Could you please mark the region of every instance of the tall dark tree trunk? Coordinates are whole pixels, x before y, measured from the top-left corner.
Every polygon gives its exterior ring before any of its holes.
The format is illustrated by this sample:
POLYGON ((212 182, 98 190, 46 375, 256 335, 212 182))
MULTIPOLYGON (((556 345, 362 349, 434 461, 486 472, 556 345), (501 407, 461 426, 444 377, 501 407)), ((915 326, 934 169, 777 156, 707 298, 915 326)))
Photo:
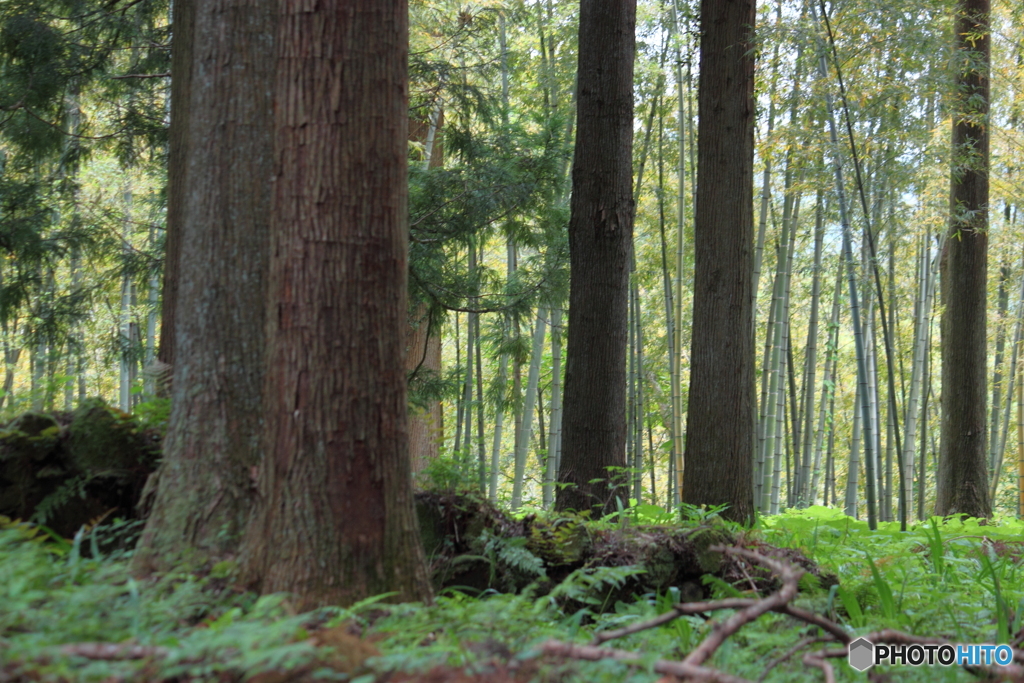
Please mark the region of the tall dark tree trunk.
MULTIPOLYGON (((179 265, 182 241, 181 236, 187 192, 186 180, 188 159, 190 96, 192 79, 193 39, 195 20, 195 0, 175 0, 173 4, 172 29, 172 61, 171 104, 168 153, 168 174, 166 231, 161 310, 161 324, 158 360, 170 366, 174 363, 174 332, 179 281, 179 265)), ((165 392, 159 385, 156 390, 165 392)))
POLYGON ((752 472, 755 437, 753 314, 753 198, 754 82, 753 28, 755 24, 755 0, 701 0, 701 47, 698 107, 698 151, 695 214, 693 327, 683 500, 690 504, 729 505, 725 517, 742 522, 754 520, 752 472))
POLYGON ((322 0, 317 3, 280 0, 275 98, 275 164, 267 341, 268 369, 265 396, 265 456, 259 477, 260 503, 250 522, 240 558, 242 578, 261 593, 286 591, 296 595, 299 610, 327 604, 348 604, 385 591, 395 591, 399 600, 428 600, 430 589, 414 511, 408 449, 404 344, 407 321, 407 82, 408 20, 406 0, 322 0))
POLYGON ((570 259, 569 333, 567 346, 561 459, 558 480, 565 485, 556 495, 556 509, 594 510, 597 515, 614 508, 616 494, 626 503, 628 489, 618 487, 627 483, 623 473, 608 468, 625 467, 626 420, 625 416, 627 313, 634 206, 632 195, 633 69, 635 50, 635 0, 581 0, 580 9, 576 138, 569 233, 570 259))
POLYGON ((172 409, 152 511, 135 555, 134 568, 137 573, 166 570, 183 561, 199 562, 235 551, 254 499, 252 471, 258 462, 262 420, 261 397, 264 356, 264 290, 268 260, 269 185, 272 167, 271 133, 274 6, 270 0, 208 0, 196 6, 191 95, 187 102, 174 103, 189 110, 186 183, 178 230, 181 252, 175 313, 172 409))
POLYGON ((985 518, 992 514, 988 488, 986 440, 987 263, 989 183, 989 134, 988 130, 990 49, 990 0, 958 0, 955 27, 956 67, 959 71, 953 113, 950 208, 951 215, 944 282, 944 310, 942 320, 942 415, 940 469, 936 500, 936 515, 963 514, 985 518))

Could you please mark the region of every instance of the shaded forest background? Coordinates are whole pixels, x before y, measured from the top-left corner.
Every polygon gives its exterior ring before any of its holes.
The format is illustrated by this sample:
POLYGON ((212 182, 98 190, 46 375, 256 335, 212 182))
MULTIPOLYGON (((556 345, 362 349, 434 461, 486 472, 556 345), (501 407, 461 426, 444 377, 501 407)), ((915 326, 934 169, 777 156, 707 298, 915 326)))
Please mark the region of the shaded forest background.
MULTIPOLYGON (((895 519, 899 485, 897 453, 903 453, 911 515, 923 518, 934 510, 940 422, 939 325, 943 236, 948 231, 951 110, 957 73, 950 2, 888 4, 852 0, 827 6, 833 44, 815 9, 798 3, 761 3, 758 22, 755 253, 758 413, 755 500, 762 513, 823 502, 865 516, 867 475, 876 477, 880 519, 895 519), (844 99, 860 167, 860 182, 847 173, 869 371, 866 384, 857 381, 849 305, 840 255, 839 204, 830 163, 826 95, 844 99), (895 376, 887 383, 880 302, 894 342, 895 376), (866 391, 872 423, 866 430, 856 409, 866 391), (872 434, 872 468, 865 461, 865 434, 872 434), (845 94, 838 91, 836 68, 844 75, 845 94)), ((568 280, 569 177, 574 126, 577 25, 576 3, 541 2, 410 3, 410 301, 407 369, 414 406, 413 457, 425 476, 470 482, 514 509, 551 506, 556 488, 568 280)), ((0 328, 4 362, 3 409, 9 416, 30 409, 72 409, 89 396, 101 396, 124 411, 166 412, 166 371, 158 356, 166 207, 171 33, 168 2, 16 1, 0 7, 0 251, 0 328)), ((633 499, 668 507, 679 504, 686 416, 691 320, 697 88, 697 8, 684 2, 642 2, 638 5, 634 143, 635 220, 628 357, 627 452, 633 499)), ((1019 514, 1024 453, 1020 343, 1024 316, 1024 252, 1020 218, 1024 55, 1024 9, 1009 1, 993 3, 988 337, 989 478, 995 510, 1019 514)), ((844 162, 853 169, 851 147, 842 144, 844 162)))

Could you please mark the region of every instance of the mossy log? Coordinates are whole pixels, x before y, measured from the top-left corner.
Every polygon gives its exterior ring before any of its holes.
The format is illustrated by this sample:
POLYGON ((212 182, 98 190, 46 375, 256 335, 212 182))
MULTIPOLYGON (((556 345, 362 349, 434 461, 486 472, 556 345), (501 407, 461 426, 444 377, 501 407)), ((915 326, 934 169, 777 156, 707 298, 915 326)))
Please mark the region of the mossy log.
POLYGON ((26 412, 0 428, 0 516, 42 523, 63 537, 72 537, 79 529, 100 517, 130 519, 139 516, 136 508, 143 487, 159 456, 159 435, 153 430, 143 429, 131 416, 108 406, 100 399, 89 399, 73 412, 26 412))
POLYGON ((708 549, 715 545, 738 545, 801 566, 813 577, 811 581, 826 587, 836 582, 835 576, 825 574, 797 550, 773 547, 733 531, 718 520, 666 526, 596 523, 575 515, 513 519, 472 494, 418 492, 415 498, 422 536, 436 591, 448 588, 478 593, 488 590, 514 592, 533 584, 542 594, 577 570, 582 568, 636 566, 642 570, 623 585, 601 597, 604 604, 646 593, 663 594, 674 588, 679 600, 692 601, 710 597, 703 577, 710 574, 736 586, 738 590, 771 591, 776 582, 765 569, 708 549))

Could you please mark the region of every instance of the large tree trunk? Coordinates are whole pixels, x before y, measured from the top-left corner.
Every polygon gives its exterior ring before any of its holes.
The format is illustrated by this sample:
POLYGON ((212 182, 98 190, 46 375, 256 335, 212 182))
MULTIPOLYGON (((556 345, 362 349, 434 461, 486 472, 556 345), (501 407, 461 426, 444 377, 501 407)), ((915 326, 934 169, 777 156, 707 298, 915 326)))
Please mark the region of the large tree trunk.
POLYGON ((265 458, 259 476, 260 503, 248 526, 239 565, 244 582, 263 593, 286 591, 295 595, 299 610, 327 604, 345 605, 390 590, 401 600, 429 600, 430 590, 413 504, 408 447, 404 337, 407 321, 407 73, 408 21, 406 0, 322 0, 314 5, 294 0, 280 1, 275 118, 275 161, 269 301, 272 312, 267 328, 268 369, 265 397, 265 458))
POLYGON ((190 104, 192 76, 193 44, 196 0, 174 0, 172 22, 172 57, 171 106, 168 152, 168 174, 166 230, 161 311, 161 326, 158 358, 162 363, 174 366, 174 337, 179 281, 179 268, 185 207, 190 104))
POLYGON ((957 8, 955 36, 959 75, 954 111, 950 205, 951 216, 944 281, 945 304, 942 322, 942 418, 940 468, 936 500, 936 515, 963 514, 978 517, 991 516, 986 457, 986 346, 989 139, 988 122, 990 38, 989 29, 989 0, 960 0, 957 8))
POLYGON ((191 98, 175 105, 190 109, 187 181, 181 222, 177 226, 181 247, 176 314, 172 409, 153 509, 135 556, 133 569, 142 574, 169 569, 185 559, 197 562, 234 552, 253 503, 252 470, 259 462, 265 300, 264 289, 268 260, 269 183, 271 179, 271 80, 273 65, 273 4, 267 0, 210 0, 196 6, 191 98))
MULTIPOLYGON (((624 467, 627 314, 634 205, 632 196, 633 68, 635 52, 635 0, 580 0, 577 126, 569 232, 570 261, 569 332, 566 354, 566 370, 559 482, 569 485, 557 489, 556 509, 596 510, 597 515, 614 508, 621 471, 610 471, 608 467, 624 467)), ((624 505, 629 491, 622 489, 621 495, 624 505)))
POLYGON ((701 0, 700 77, 698 99, 698 177, 695 208, 693 330, 683 500, 689 504, 730 505, 724 516, 744 523, 754 520, 752 476, 755 418, 753 314, 753 197, 754 81, 753 28, 756 18, 754 0, 715 1, 701 0))

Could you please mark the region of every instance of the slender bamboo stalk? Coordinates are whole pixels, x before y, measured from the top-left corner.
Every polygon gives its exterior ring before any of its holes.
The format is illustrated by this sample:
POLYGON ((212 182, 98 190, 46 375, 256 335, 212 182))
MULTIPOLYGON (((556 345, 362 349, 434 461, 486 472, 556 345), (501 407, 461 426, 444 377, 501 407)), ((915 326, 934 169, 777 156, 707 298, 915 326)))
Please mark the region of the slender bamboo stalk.
POLYGON ((527 385, 522 412, 522 430, 515 454, 515 465, 511 505, 512 511, 518 511, 522 504, 522 496, 527 458, 533 424, 532 419, 535 409, 541 357, 543 353, 543 345, 546 332, 547 310, 543 305, 538 308, 532 343, 531 361, 528 372, 527 385))
POLYGON ((1003 422, 1004 428, 996 450, 997 456, 995 466, 993 467, 990 492, 990 498, 994 500, 1004 458, 1005 446, 1010 419, 1010 410, 1014 394, 1014 386, 1017 381, 1017 364, 1021 343, 1024 338, 1024 259, 1022 259, 1021 278, 1021 293, 1016 312, 1016 319, 1014 337, 1011 348, 1011 352, 1009 384, 1003 422))
POLYGON ((632 463, 633 471, 634 497, 638 503, 642 500, 643 446, 643 425, 645 420, 644 363, 644 348, 642 319, 640 315, 641 307, 639 292, 639 287, 634 287, 633 294, 635 300, 634 309, 637 313, 636 336, 637 375, 636 380, 636 413, 634 447, 632 463))
MULTIPOLYGON (((815 216, 814 260, 812 280, 811 307, 805 355, 805 371, 802 419, 804 423, 801 469, 796 504, 801 507, 809 505, 815 487, 811 487, 812 442, 814 438, 813 430, 815 385, 817 360, 817 344, 823 244, 824 240, 824 207, 823 192, 819 190, 816 197, 815 216)), ((820 454, 820 446, 815 453, 820 454)))
POLYGON ((925 235, 919 252, 918 265, 919 280, 918 293, 915 308, 914 342, 909 397, 907 403, 907 413, 904 420, 906 426, 905 441, 903 451, 906 455, 909 467, 905 467, 905 472, 910 474, 903 483, 903 496, 909 507, 912 503, 912 478, 915 440, 921 404, 921 391, 923 386, 928 325, 927 320, 927 311, 930 261, 928 251, 928 236, 925 235))
POLYGON ((479 490, 482 494, 488 490, 488 483, 486 467, 485 425, 483 376, 480 323, 480 316, 476 315, 474 323, 475 328, 474 333, 477 341, 476 348, 476 374, 477 414, 477 454, 478 482, 479 490))
MULTIPOLYGON (((830 138, 842 230, 843 252, 847 262, 847 271, 850 293, 851 316, 853 324, 858 370, 858 384, 865 386, 861 398, 865 433, 864 437, 865 451, 867 509, 869 528, 873 530, 877 527, 876 510, 873 442, 874 436, 870 431, 871 427, 869 398, 867 390, 868 372, 861 320, 860 307, 852 249, 851 231, 847 208, 841 158, 838 146, 838 139, 831 95, 826 91, 826 107, 828 115, 830 138)), ((819 56, 819 74, 824 79, 827 73, 824 54, 819 56)))
MULTIPOLYGON (((785 414, 784 383, 780 380, 775 406, 775 420, 776 425, 773 443, 771 494, 769 514, 778 514, 780 493, 782 461, 785 432, 785 414)), ((784 376, 787 360, 785 349, 788 342, 787 321, 783 320, 779 323, 783 331, 782 348, 778 369, 778 373, 780 377, 784 376)))
MULTIPOLYGON (((892 521, 893 481, 893 459, 897 451, 895 440, 895 429, 896 413, 892 409, 892 402, 886 412, 886 452, 884 481, 885 501, 884 506, 887 521, 892 521)), ((895 332, 897 324, 897 305, 895 272, 896 266, 895 260, 896 252, 895 223, 890 221, 889 236, 889 257, 888 290, 890 305, 888 312, 889 318, 889 329, 895 332)), ((892 212, 890 207, 890 217, 892 212)))
MULTIPOLYGON (((682 408, 681 386, 682 382, 682 336, 680 328, 683 320, 683 279, 686 212, 686 154, 687 125, 689 120, 685 113, 688 91, 683 73, 683 59, 681 42, 677 40, 675 77, 678 96, 677 111, 679 146, 677 174, 678 187, 677 206, 677 239, 676 243, 674 291, 675 295, 674 336, 670 351, 675 373, 671 378, 672 424, 671 431, 674 436, 671 458, 676 459, 675 453, 681 453, 683 449, 682 408)), ((676 38, 682 33, 678 4, 679 0, 673 0, 673 28, 676 38)), ((652 470, 651 477, 652 500, 656 500, 654 492, 654 474, 652 470)), ((668 497, 667 506, 672 501, 668 497)))
MULTIPOLYGON (((681 450, 681 444, 677 442, 676 437, 681 434, 676 430, 679 423, 681 402, 676 400, 679 395, 680 360, 674 351, 678 348, 673 288, 669 268, 667 239, 666 234, 666 216, 663 153, 663 135, 664 111, 659 111, 658 194, 659 226, 664 305, 665 307, 667 344, 669 360, 669 374, 672 385, 672 422, 671 433, 674 439, 672 453, 681 450)), ((637 477, 635 497, 639 500, 640 485, 637 477)), ((639 297, 637 293, 636 309, 639 310, 639 297)), ((678 238, 682 240, 681 230, 678 238)))
POLYGON ((499 361, 499 367, 496 382, 500 397, 495 410, 495 417, 488 485, 488 500, 493 503, 497 503, 497 490, 500 467, 500 455, 503 430, 504 415, 505 411, 503 405, 506 394, 508 359, 508 354, 501 354, 499 361))
POLYGON ((551 424, 548 453, 547 471, 544 504, 546 509, 549 509, 554 500, 554 483, 557 477, 561 444, 562 388, 562 309, 557 306, 551 310, 552 382, 550 420, 551 424))
MULTIPOLYGON (((762 266, 768 213, 770 200, 770 192, 772 168, 771 154, 765 156, 762 177, 762 184, 759 216, 754 258, 753 283, 753 290, 756 301, 762 266)), ((774 131, 776 112, 776 88, 779 65, 780 42, 776 42, 773 48, 773 52, 768 79, 770 89, 768 96, 769 101, 767 129, 763 140, 771 140, 774 131)), ((776 18, 776 29, 781 25, 782 17, 782 5, 781 0, 777 3, 776 18)))
POLYGON ((917 514, 920 521, 925 521, 925 499, 927 484, 927 474, 926 459, 928 440, 928 418, 929 400, 931 392, 931 355, 930 351, 931 339, 931 326, 929 322, 926 334, 926 357, 924 367, 924 374, 922 391, 923 395, 921 409, 920 429, 921 433, 920 446, 920 455, 918 467, 918 483, 917 514))
MULTIPOLYGON (((826 419, 830 443, 829 450, 834 440, 834 413, 829 406, 834 404, 836 367, 838 358, 838 341, 840 306, 842 287, 843 263, 840 259, 833 294, 833 299, 828 330, 828 339, 826 347, 826 358, 816 441, 812 479, 807 504, 813 504, 819 483, 819 467, 821 460, 824 435, 826 428, 826 419)), ((827 505, 828 497, 828 460, 826 460, 824 504, 827 505)))
POLYGON ((1018 383, 1017 388, 1017 440, 1018 462, 1018 508, 1017 513, 1019 517, 1024 511, 1024 381, 1018 383))
MULTIPOLYGON (((459 448, 462 441, 462 432, 464 416, 463 413, 466 402, 462 399, 456 400, 456 431, 451 451, 456 452, 459 448)), ((458 373, 461 369, 462 341, 460 327, 460 312, 455 310, 454 315, 455 341, 455 366, 458 373)), ((465 383, 464 377, 460 382, 464 391, 465 383)))
POLYGON ((989 422, 989 467, 990 475, 995 479, 997 454, 999 443, 1000 410, 1002 406, 1001 393, 1003 380, 1002 369, 1006 332, 1008 305, 1009 296, 1006 285, 1009 275, 1009 267, 1005 264, 998 269, 1000 274, 997 290, 997 311, 995 353, 993 362, 992 401, 989 422))
MULTIPOLYGON (((470 312, 467 317, 466 369, 463 396, 463 413, 465 421, 464 440, 460 448, 464 471, 469 471, 472 455, 473 411, 474 389, 474 371, 475 349, 477 341, 474 337, 478 313, 470 312)), ((471 282, 475 279, 477 270, 476 247, 472 243, 469 247, 468 266, 468 274, 471 282)))

